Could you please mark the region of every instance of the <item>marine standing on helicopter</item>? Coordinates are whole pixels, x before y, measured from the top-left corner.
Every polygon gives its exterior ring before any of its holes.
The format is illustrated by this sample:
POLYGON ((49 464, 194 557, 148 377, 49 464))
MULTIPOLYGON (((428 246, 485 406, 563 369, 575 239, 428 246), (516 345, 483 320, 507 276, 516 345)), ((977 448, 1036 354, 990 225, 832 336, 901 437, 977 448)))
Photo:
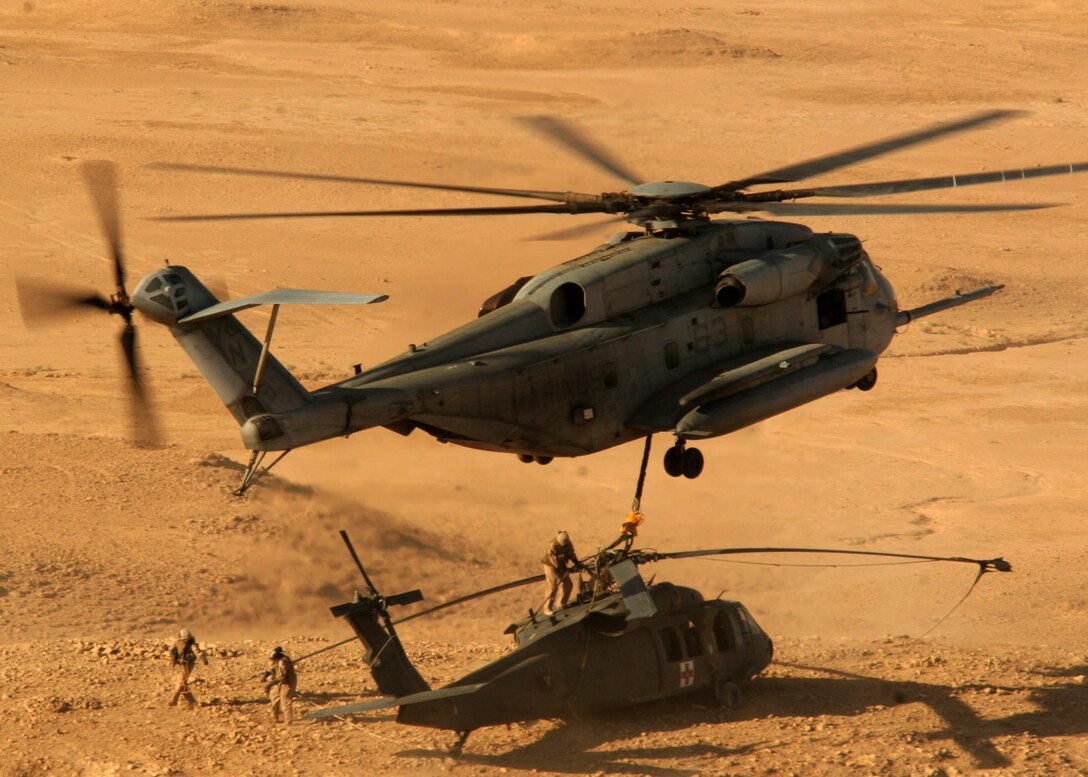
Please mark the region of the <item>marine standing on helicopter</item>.
POLYGON ((262 677, 266 682, 265 686, 271 705, 271 711, 274 722, 280 722, 281 712, 284 724, 290 724, 293 719, 293 699, 297 684, 297 677, 292 659, 285 654, 281 646, 276 646, 269 654, 270 665, 262 677))
POLYGON ((206 654, 199 646, 190 630, 184 628, 179 631, 175 643, 170 650, 170 656, 177 678, 174 692, 169 702, 169 706, 176 706, 180 698, 184 697, 190 706, 198 706, 198 702, 189 687, 188 683, 198 657, 208 666, 208 660, 206 654))
POLYGON ((542 560, 547 590, 544 612, 549 614, 568 603, 573 587, 571 573, 582 568, 567 531, 559 531, 554 539, 550 542, 546 553, 542 560))

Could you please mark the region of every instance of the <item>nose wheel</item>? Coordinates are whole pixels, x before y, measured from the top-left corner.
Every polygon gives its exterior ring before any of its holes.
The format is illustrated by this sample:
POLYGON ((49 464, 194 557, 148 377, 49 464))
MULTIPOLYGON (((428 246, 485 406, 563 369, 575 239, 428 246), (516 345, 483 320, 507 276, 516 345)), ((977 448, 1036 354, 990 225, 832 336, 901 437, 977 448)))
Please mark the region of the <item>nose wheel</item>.
POLYGON ((700 451, 694 448, 686 448, 684 441, 680 441, 666 452, 664 459, 664 468, 667 474, 674 478, 682 476, 689 479, 697 478, 702 472, 704 467, 704 458, 700 451))

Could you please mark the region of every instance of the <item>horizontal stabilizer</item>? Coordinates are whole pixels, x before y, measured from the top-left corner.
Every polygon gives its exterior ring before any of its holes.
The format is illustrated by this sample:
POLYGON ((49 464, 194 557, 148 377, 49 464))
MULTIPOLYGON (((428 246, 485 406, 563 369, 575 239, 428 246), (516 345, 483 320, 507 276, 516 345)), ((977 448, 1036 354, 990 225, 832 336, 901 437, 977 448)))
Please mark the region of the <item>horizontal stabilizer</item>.
POLYGON ((309 719, 320 719, 350 715, 365 712, 426 702, 437 701, 475 693, 487 686, 488 682, 477 684, 437 689, 400 697, 386 697, 335 707, 318 709, 308 713, 302 717, 309 719))
POLYGON ((179 324, 193 324, 220 318, 238 311, 266 304, 369 304, 384 301, 389 296, 364 293, 342 292, 286 288, 282 288, 219 303, 211 306, 179 320, 179 324))

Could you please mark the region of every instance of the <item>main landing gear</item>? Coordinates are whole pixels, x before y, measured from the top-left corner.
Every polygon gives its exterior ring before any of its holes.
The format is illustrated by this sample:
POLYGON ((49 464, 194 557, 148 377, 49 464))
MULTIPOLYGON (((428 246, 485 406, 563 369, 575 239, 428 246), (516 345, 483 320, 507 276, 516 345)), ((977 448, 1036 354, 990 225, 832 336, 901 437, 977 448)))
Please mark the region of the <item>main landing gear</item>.
POLYGON ((858 389, 863 392, 871 390, 876 385, 878 376, 876 367, 874 367, 854 384, 849 387, 858 389))
POLYGON ((518 454, 518 459, 523 463, 531 463, 535 462, 541 465, 547 465, 553 461, 553 457, 549 456, 535 456, 527 454, 518 454))
POLYGON ((673 477, 683 476, 689 479, 697 478, 702 472, 704 467, 704 458, 700 451, 694 448, 686 448, 686 441, 681 439, 667 451, 664 457, 664 468, 667 474, 673 477))

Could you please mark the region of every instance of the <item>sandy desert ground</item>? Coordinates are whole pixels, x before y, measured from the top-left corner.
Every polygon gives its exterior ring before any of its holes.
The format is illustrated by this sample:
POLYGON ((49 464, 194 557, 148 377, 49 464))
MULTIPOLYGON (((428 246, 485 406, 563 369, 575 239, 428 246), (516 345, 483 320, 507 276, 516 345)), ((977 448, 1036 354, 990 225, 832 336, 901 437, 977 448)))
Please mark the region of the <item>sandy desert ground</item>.
MULTIPOLYGON (((24 328, 13 288, 18 272, 109 290, 110 270, 78 168, 88 158, 119 161, 132 277, 170 260, 225 283, 234 297, 282 285, 381 292, 391 300, 365 309, 295 307, 282 312, 274 349, 309 385, 331 381, 472 318, 480 301, 510 281, 586 251, 611 230, 565 243, 523 240, 572 223, 559 216, 198 224, 152 223, 147 216, 198 211, 382 208, 495 204, 463 194, 292 181, 259 181, 148 170, 155 161, 295 169, 333 174, 594 192, 616 187, 596 169, 526 131, 516 117, 551 113, 578 124, 647 176, 715 183, 988 108, 1024 109, 1023 117, 828 174, 829 184, 1088 160, 1088 9, 1065 2, 763 2, 449 1, 5 0, 0 4, 0 620, 0 774, 742 774, 1088 774, 1088 625, 1085 437, 1088 427, 1087 174, 915 196, 936 203, 1057 202, 1064 206, 1034 212, 806 219, 814 228, 858 233, 908 307, 985 281, 1007 284, 995 298, 915 323, 891 344, 875 392, 844 392, 704 446, 708 470, 697 482, 667 479, 655 454, 646 489, 644 543, 663 549, 739 544, 812 545, 1010 558, 1014 574, 988 577, 947 621, 926 634, 970 586, 973 570, 952 566, 815 569, 674 561, 657 574, 744 601, 776 640, 778 664, 748 688, 742 709, 725 713, 695 697, 579 720, 478 731, 458 761, 444 755, 451 736, 375 720, 273 728, 252 679, 273 643, 300 655, 347 634, 327 611, 360 584, 335 530, 348 528, 385 591, 418 586, 434 601, 532 572, 553 530, 567 528, 583 551, 613 538, 630 501, 641 450, 637 444, 544 467, 377 430, 291 453, 266 486, 232 497, 245 454, 232 421, 164 328, 143 325, 143 355, 168 442, 156 449, 129 442, 114 319, 77 316, 45 331, 24 328), (184 624, 210 647, 197 691, 207 704, 192 712, 167 708, 165 643, 184 624)), ((501 633, 532 596, 521 591, 404 627, 402 634, 429 679, 443 681, 507 648, 501 633)), ((303 707, 371 690, 352 646, 300 666, 303 707)), ((244 320, 262 330, 268 311, 254 310, 244 320)))

